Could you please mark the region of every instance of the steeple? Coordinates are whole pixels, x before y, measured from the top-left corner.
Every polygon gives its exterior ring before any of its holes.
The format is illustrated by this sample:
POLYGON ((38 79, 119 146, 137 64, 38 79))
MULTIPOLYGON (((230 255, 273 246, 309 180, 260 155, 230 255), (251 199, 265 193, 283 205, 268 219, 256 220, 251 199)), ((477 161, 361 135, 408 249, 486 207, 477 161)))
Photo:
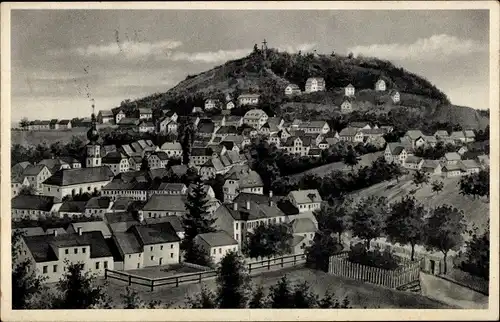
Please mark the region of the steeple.
POLYGON ((95 114, 95 106, 96 105, 92 104, 91 124, 91 126, 88 132, 87 133, 87 137, 89 141, 89 144, 96 144, 98 139, 99 139, 99 135, 97 129, 97 122, 95 114))
POLYGON ((264 59, 265 61, 267 58, 267 51, 268 47, 267 46, 267 42, 265 38, 262 43, 263 44, 262 47, 262 51, 264 59))
POLYGON ((91 126, 87 133, 87 137, 89 141, 87 146, 86 167, 96 167, 101 166, 100 146, 97 142, 99 138, 99 135, 97 129, 97 122, 95 114, 95 107, 92 103, 91 126))

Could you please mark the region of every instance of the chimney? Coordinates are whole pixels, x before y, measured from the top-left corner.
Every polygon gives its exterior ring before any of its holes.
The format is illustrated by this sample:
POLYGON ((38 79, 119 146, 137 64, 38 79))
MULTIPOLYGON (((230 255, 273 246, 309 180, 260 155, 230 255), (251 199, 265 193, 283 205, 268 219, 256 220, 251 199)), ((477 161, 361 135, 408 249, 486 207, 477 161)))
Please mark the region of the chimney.
POLYGON ((250 201, 248 201, 250 200, 246 201, 246 209, 249 210, 250 208, 250 201))
POLYGON ((233 202, 233 210, 236 211, 238 210, 238 206, 237 202, 233 202))
POLYGON ((54 229, 53 233, 56 238, 58 233, 57 230, 57 229, 54 229))
POLYGON ((82 233, 82 228, 80 227, 77 228, 78 235, 80 235, 81 237, 82 233))

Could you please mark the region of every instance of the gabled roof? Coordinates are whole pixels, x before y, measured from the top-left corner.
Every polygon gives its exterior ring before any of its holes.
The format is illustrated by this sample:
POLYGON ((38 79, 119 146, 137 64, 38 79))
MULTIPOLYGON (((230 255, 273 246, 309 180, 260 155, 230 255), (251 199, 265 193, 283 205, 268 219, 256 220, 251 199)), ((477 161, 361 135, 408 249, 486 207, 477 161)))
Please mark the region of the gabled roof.
POLYGON ((183 175, 187 172, 188 168, 186 165, 174 165, 170 167, 173 173, 179 176, 183 175))
POLYGON ((180 143, 178 142, 166 142, 161 146, 161 150, 182 150, 182 147, 180 143))
POLYGON ((233 205, 230 204, 222 205, 231 215, 235 220, 239 220, 248 221, 269 218, 273 218, 285 216, 285 214, 276 206, 270 206, 264 203, 260 204, 250 201, 250 209, 240 207, 236 210, 234 210, 233 205))
POLYGON ((164 243, 179 242, 180 240, 171 224, 168 221, 163 223, 140 225, 133 226, 131 230, 135 233, 141 245, 148 245, 164 243))
POLYGON ((130 232, 115 232, 114 234, 114 238, 117 245, 120 250, 124 255, 128 254, 132 254, 141 253, 143 250, 137 238, 134 233, 130 232))
POLYGON ((247 98, 258 98, 261 96, 258 94, 253 94, 249 93, 247 94, 242 94, 238 96, 238 99, 247 98))
POLYGON ((122 118, 118 123, 118 125, 138 125, 140 121, 139 120, 138 118, 130 118, 124 117, 126 118, 122 118))
POLYGON ((291 87, 292 90, 300 90, 299 86, 296 84, 290 83, 286 86, 289 87, 291 87))
POLYGON ((475 134, 473 130, 464 130, 465 137, 470 138, 468 137, 474 138, 475 136, 475 134))
POLYGON ((347 127, 347 128, 342 129, 339 134, 341 136, 354 136, 361 132, 360 131, 360 130, 356 128, 351 127, 347 127))
POLYGON ((312 220, 308 218, 298 218, 296 219, 295 219, 291 222, 292 228, 293 233, 297 234, 298 233, 309 233, 318 231, 316 226, 312 220))
POLYGON ((198 132, 205 133, 213 133, 215 128, 215 126, 213 122, 200 122, 198 125, 198 132))
POLYGON ((456 139, 460 139, 465 138, 464 132, 462 131, 453 131, 450 136, 451 138, 456 139))
POLYGON ((405 148, 401 143, 395 142, 391 142, 387 144, 387 146, 389 149, 392 155, 399 155, 405 148))
POLYGON ((84 233, 94 231, 100 231, 105 238, 111 236, 111 232, 110 230, 104 221, 89 221, 87 222, 83 222, 71 223, 70 226, 76 232, 78 232, 78 228, 81 228, 83 234, 84 233))
POLYGON ((58 212, 82 213, 86 211, 85 210, 86 201, 64 201, 58 210, 58 212))
POLYGON ((113 151, 115 152, 110 152, 105 155, 102 159, 102 163, 105 164, 119 164, 122 160, 126 158, 125 155, 124 155, 117 151, 113 151))
POLYGON ((360 121, 358 122, 350 122, 348 126, 352 128, 356 128, 360 129, 368 125, 369 126, 371 127, 369 122, 366 122, 360 121))
POLYGON ((259 119, 264 116, 268 116, 267 115, 262 109, 252 109, 248 111, 247 111, 244 116, 245 119, 259 119))
POLYGON ((423 136, 424 140, 428 143, 436 143, 437 141, 436 137, 434 136, 423 136))
POLYGON ((39 165, 31 165, 24 169, 23 176, 37 176, 45 168, 47 168, 47 170, 49 170, 45 165, 41 164, 37 164, 39 165))
POLYGON ((440 165, 439 161, 435 160, 431 160, 425 159, 421 167, 423 169, 431 169, 433 170, 439 167, 440 165))
POLYGON ((202 240, 207 243, 210 247, 215 247, 233 245, 238 245, 238 242, 233 238, 225 231, 221 230, 219 230, 219 231, 207 233, 200 234, 195 237, 196 240, 202 240))
POLYGON ((113 114, 111 110, 100 110, 99 113, 102 117, 113 117, 113 114))
POLYGON ((449 133, 445 130, 437 130, 434 135, 440 137, 448 137, 449 135, 449 133))
POLYGON ((102 166, 100 167, 81 168, 71 169, 65 169, 59 170, 44 182, 44 184, 47 184, 59 186, 65 186, 86 183, 96 182, 107 181, 112 179, 114 175, 110 168, 106 166, 102 166))
POLYGON ((135 202, 132 198, 126 197, 118 197, 114 202, 111 208, 112 211, 124 211, 128 210, 129 206, 135 202))
POLYGON ((308 203, 317 202, 321 202, 322 200, 317 189, 309 189, 305 190, 298 190, 292 191, 290 192, 290 196, 294 199, 297 204, 308 203))
POLYGON ((444 159, 448 161, 457 161, 461 160, 461 156, 458 153, 454 152, 449 152, 445 154, 444 159))
POLYGON ((235 126, 221 126, 216 132, 216 134, 235 134, 235 136, 238 132, 235 126))
POLYGON ((19 195, 11 199, 11 209, 22 209, 37 210, 46 211, 46 212, 51 210, 54 204, 54 197, 49 196, 35 195, 19 195))
POLYGON ((150 108, 140 108, 138 109, 140 114, 152 114, 152 109, 150 108))
POLYGON ((465 169, 471 169, 480 168, 480 165, 474 160, 462 160, 461 162, 465 169))
POLYGON ((86 202, 85 207, 87 209, 106 209, 110 206, 111 201, 109 197, 101 196, 96 196, 98 197, 93 197, 89 200, 86 202))
POLYGON ((186 198, 185 196, 177 195, 153 195, 144 206, 142 210, 145 211, 163 211, 182 212, 186 212, 185 200, 186 198))
POLYGON ((185 230, 183 226, 181 221, 181 217, 179 217, 174 215, 172 216, 165 216, 154 218, 144 218, 144 222, 147 224, 151 224, 162 223, 166 222, 170 223, 176 232, 184 232, 185 230))
POLYGON ((263 186, 262 178, 260 176, 255 170, 251 170, 247 167, 234 166, 226 175, 226 181, 227 179, 238 181, 240 189, 244 188, 261 187, 263 186))
POLYGON ((419 130, 408 130, 405 135, 406 136, 407 136, 413 140, 417 140, 419 137, 423 137, 424 136, 422 132, 419 130))
POLYGON ((408 156, 406 160, 405 161, 406 163, 419 164, 421 161, 422 163, 422 158, 414 156, 408 156))

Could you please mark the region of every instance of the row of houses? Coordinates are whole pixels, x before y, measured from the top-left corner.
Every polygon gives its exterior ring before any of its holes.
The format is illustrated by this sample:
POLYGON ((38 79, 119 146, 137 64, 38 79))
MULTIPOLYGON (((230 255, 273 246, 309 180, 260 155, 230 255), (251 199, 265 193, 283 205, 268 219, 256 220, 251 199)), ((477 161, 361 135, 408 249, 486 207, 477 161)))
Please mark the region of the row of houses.
POLYGON ((70 129, 72 128, 72 124, 71 120, 66 120, 68 119, 62 120, 53 119, 51 120, 37 120, 31 121, 27 124, 25 128, 28 130, 32 131, 45 130, 65 130, 70 129))

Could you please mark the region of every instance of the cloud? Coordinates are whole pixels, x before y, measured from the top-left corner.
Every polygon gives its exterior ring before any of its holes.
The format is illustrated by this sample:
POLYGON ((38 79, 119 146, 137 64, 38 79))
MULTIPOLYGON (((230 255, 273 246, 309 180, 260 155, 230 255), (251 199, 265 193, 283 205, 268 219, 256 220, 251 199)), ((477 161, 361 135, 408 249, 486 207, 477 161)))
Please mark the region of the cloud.
POLYGON ((421 38, 413 43, 409 44, 393 43, 395 44, 374 44, 366 46, 356 46, 348 49, 348 52, 352 52, 355 55, 361 54, 367 56, 374 56, 390 60, 405 60, 430 61, 447 59, 451 57, 456 57, 468 55, 474 53, 483 52, 487 52, 487 45, 481 43, 471 39, 461 39, 455 36, 451 36, 446 34, 434 35, 428 38, 421 38))
POLYGON ((174 40, 166 40, 155 42, 119 41, 103 45, 91 45, 84 47, 79 47, 68 49, 49 50, 47 53, 57 57, 75 55, 85 57, 95 57, 99 58, 120 57, 127 59, 134 59, 152 57, 166 54, 171 50, 182 46, 182 42, 174 40))
POLYGON ((166 60, 179 61, 210 63, 223 62, 229 60, 240 58, 247 55, 251 52, 251 49, 222 50, 215 51, 197 52, 190 53, 184 52, 172 52, 166 56, 166 60))

